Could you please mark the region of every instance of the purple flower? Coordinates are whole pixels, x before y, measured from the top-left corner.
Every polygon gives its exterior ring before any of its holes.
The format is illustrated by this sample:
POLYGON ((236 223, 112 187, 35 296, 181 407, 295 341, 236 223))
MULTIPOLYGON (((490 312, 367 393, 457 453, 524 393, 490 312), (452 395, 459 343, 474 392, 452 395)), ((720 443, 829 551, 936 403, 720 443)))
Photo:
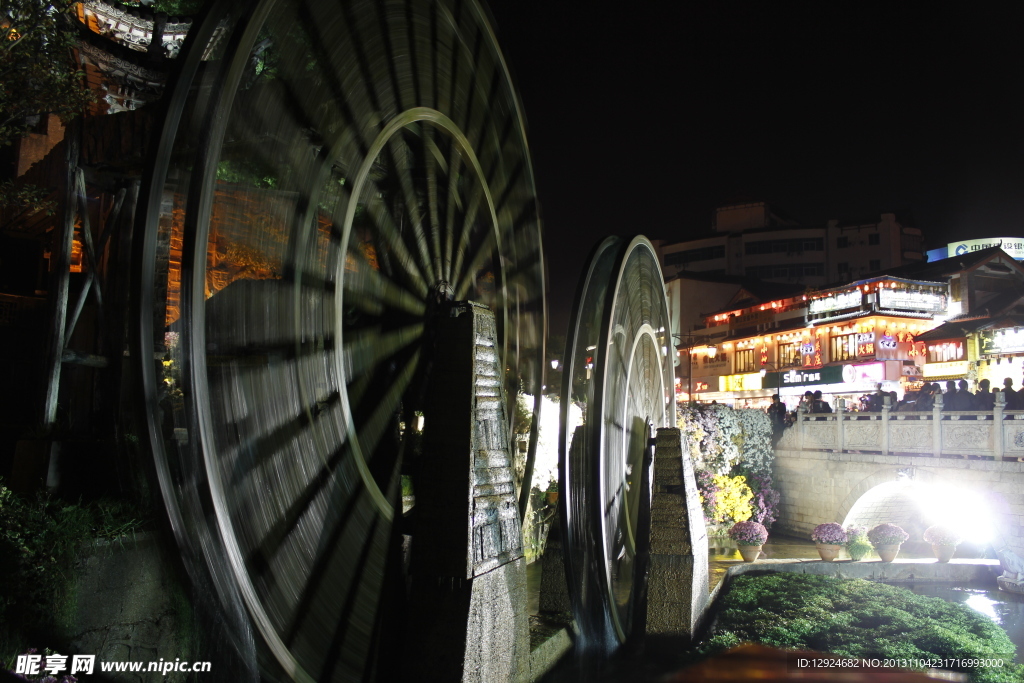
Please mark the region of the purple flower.
POLYGON ((847 534, 843 529, 841 525, 833 522, 834 523, 826 523, 817 525, 812 532, 811 536, 811 540, 821 544, 842 545, 846 543, 848 539, 847 534))
POLYGON ((761 524, 753 521, 743 521, 735 524, 728 532, 729 537, 735 541, 740 545, 751 545, 756 546, 763 545, 766 541, 768 537, 767 529, 761 524))
POLYGON ((962 536, 952 529, 942 525, 935 525, 930 527, 924 532, 923 537, 925 541, 933 545, 955 546, 962 542, 962 536))
POLYGON ((888 523, 883 523, 872 528, 867 534, 868 539, 874 546, 887 545, 897 545, 901 544, 909 538, 909 534, 905 532, 902 528, 896 525, 888 523))

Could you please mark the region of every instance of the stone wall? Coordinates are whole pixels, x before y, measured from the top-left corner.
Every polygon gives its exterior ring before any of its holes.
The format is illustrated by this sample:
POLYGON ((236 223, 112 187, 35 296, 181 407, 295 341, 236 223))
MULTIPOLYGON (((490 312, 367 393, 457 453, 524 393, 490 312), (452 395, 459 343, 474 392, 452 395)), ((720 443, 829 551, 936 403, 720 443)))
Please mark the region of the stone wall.
MULTIPOLYGON (((75 617, 72 624, 69 654, 95 654, 97 673, 101 662, 142 662, 144 666, 157 661, 192 660, 196 635, 192 611, 171 566, 162 555, 156 538, 150 534, 139 534, 134 538, 111 542, 99 542, 85 548, 79 556, 75 617)), ((186 681, 187 673, 119 673, 117 680, 142 682, 157 681, 186 681)))

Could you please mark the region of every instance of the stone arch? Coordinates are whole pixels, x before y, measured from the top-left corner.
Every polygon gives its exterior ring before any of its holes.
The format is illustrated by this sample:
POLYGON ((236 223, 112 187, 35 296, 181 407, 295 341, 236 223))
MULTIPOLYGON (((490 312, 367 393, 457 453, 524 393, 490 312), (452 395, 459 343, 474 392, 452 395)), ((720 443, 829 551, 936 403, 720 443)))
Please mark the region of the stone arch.
MULTIPOLYGON (((882 485, 892 484, 890 496, 897 496, 910 493, 910 488, 916 484, 949 486, 964 489, 984 498, 993 522, 991 544, 996 550, 1006 545, 1016 520, 1009 518, 1011 512, 1009 503, 1003 494, 990 490, 987 482, 957 477, 958 471, 933 468, 912 467, 893 464, 880 468, 861 480, 851 488, 836 510, 836 519, 844 524, 858 502, 882 485), (900 483, 899 472, 902 470, 906 470, 910 476, 905 481, 905 487, 895 486, 900 483)), ((911 533, 911 540, 921 541, 920 534, 925 529, 921 528, 913 529, 909 527, 905 529, 911 533)), ((913 519, 913 514, 907 514, 904 519, 913 519)), ((901 522, 896 519, 892 519, 896 524, 901 522)))

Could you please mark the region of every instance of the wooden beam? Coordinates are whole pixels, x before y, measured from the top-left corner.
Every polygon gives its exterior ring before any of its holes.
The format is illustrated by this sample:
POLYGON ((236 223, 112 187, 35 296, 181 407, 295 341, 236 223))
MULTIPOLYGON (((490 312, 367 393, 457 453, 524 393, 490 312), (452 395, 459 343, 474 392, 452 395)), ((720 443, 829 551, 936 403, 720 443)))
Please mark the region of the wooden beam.
POLYGON ((63 204, 61 208, 61 219, 55 229, 51 249, 49 299, 51 325, 49 330, 45 360, 46 380, 41 422, 46 427, 53 427, 56 421, 61 370, 63 355, 67 312, 71 254, 77 205, 76 196, 76 179, 80 148, 80 120, 76 120, 69 125, 65 141, 65 158, 66 168, 63 204))

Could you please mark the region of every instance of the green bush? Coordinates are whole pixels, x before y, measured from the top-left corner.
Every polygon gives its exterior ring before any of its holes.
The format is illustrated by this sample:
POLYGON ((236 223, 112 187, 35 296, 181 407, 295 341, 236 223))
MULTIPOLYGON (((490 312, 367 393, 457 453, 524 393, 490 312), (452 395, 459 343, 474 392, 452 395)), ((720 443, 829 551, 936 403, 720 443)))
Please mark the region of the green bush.
POLYGON ((28 643, 26 633, 62 633, 70 624, 75 604, 74 583, 78 548, 83 542, 97 538, 115 539, 141 528, 144 516, 133 506, 125 501, 101 500, 86 505, 64 501, 42 494, 30 499, 16 495, 4 486, 0 479, 0 661, 10 662, 13 655, 46 643, 28 643))
POLYGON ((957 669, 969 675, 971 681, 1024 681, 1024 666, 1012 663, 1016 649, 1004 630, 989 619, 966 606, 931 597, 919 596, 905 589, 858 579, 852 580, 792 573, 744 574, 735 578, 720 604, 720 614, 714 631, 700 649, 702 655, 711 655, 743 642, 754 642, 785 649, 808 649, 859 658, 950 659, 1001 659, 1004 666, 957 669))

